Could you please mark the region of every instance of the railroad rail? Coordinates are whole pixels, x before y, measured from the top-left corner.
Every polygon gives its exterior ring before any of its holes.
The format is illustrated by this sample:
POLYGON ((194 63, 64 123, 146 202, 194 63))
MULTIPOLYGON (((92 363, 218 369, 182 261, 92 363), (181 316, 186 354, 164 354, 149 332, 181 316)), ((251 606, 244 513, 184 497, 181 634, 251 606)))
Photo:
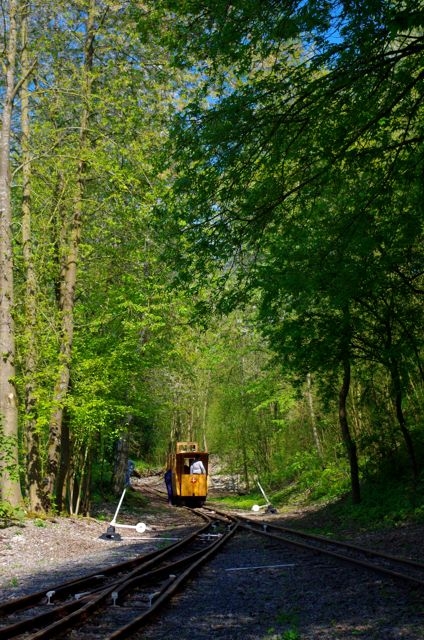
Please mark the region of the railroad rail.
POLYGON ((152 617, 191 576, 237 532, 245 531, 272 539, 284 545, 292 545, 306 553, 321 554, 385 575, 389 578, 400 579, 419 587, 424 587, 424 564, 408 559, 390 555, 322 536, 311 534, 274 523, 272 518, 264 519, 208 507, 189 511, 204 519, 204 524, 184 539, 165 548, 106 568, 72 581, 63 583, 23 597, 0 603, 0 640, 37 640, 52 638, 57 640, 77 638, 112 640, 129 637, 152 617))
MULTIPOLYGON (((350 543, 315 534, 311 534, 295 529, 275 524, 272 521, 237 515, 237 520, 241 527, 260 535, 265 536, 310 552, 319 553, 332 557, 338 560, 368 569, 388 577, 403 581, 424 588, 424 564, 408 558, 388 554, 350 543)), ((214 513, 224 516, 226 512, 209 508, 203 508, 203 513, 214 513)))
MULTIPOLYGON (((221 510, 211 505, 196 510, 197 514, 203 513, 211 515, 225 517, 230 515, 237 520, 240 526, 253 532, 305 550, 311 552, 321 553, 352 565, 359 566, 397 580, 402 580, 410 584, 420 587, 424 587, 424 563, 407 558, 384 553, 347 542, 301 531, 290 527, 286 527, 273 523, 271 518, 266 520, 255 516, 242 515, 232 511, 221 510)), ((162 490, 154 489, 157 494, 163 494, 162 490)))
POLYGON ((179 542, 169 545, 166 549, 141 556, 135 559, 106 568, 77 580, 70 581, 24 597, 0 603, 0 640, 12 639, 39 640, 47 638, 61 639, 97 637, 107 640, 125 638, 139 627, 205 562, 235 533, 238 523, 228 515, 218 514, 214 516, 198 513, 206 522, 202 527, 179 542))

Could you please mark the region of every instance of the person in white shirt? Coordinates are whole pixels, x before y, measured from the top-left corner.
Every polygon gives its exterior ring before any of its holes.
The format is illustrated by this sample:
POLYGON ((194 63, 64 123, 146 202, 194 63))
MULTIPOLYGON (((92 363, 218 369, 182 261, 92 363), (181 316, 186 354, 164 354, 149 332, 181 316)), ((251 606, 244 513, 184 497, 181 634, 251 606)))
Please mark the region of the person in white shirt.
POLYGON ((198 455, 196 455, 193 463, 191 464, 190 469, 190 473, 193 474, 206 474, 206 471, 202 461, 200 459, 198 455))

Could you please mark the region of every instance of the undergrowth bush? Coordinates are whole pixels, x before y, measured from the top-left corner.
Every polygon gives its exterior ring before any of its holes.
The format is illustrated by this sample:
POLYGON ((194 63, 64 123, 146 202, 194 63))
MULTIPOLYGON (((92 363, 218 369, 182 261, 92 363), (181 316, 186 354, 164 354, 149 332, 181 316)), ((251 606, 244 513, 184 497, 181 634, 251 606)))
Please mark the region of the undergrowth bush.
MULTIPOLYGON (((397 526, 407 522, 424 522, 424 472, 417 482, 412 480, 409 470, 406 465, 400 474, 394 474, 386 467, 380 468, 379 473, 370 473, 368 467, 362 468, 361 481, 361 501, 358 505, 352 503, 350 492, 350 479, 348 466, 345 460, 331 461, 322 466, 316 463, 316 458, 313 454, 303 453, 294 457, 279 474, 261 478, 261 483, 271 504, 280 510, 290 510, 293 506, 322 505, 331 530, 352 526, 363 530, 397 526)), ((235 495, 225 500, 226 504, 244 509, 250 509, 255 504, 263 505, 265 500, 255 487, 255 491, 241 497, 235 495)))
MULTIPOLYGON (((281 487, 281 480, 290 480, 290 484, 295 483, 299 492, 308 494, 311 501, 330 500, 346 492, 349 487, 349 475, 347 465, 344 459, 329 461, 322 461, 317 457, 316 452, 298 452, 282 471, 279 483, 281 487)), ((276 485, 275 478, 273 484, 276 485)))
POLYGON ((0 527, 3 528, 9 526, 13 524, 22 522, 25 516, 24 511, 20 508, 15 508, 11 506, 8 502, 4 501, 0 501, 0 527))

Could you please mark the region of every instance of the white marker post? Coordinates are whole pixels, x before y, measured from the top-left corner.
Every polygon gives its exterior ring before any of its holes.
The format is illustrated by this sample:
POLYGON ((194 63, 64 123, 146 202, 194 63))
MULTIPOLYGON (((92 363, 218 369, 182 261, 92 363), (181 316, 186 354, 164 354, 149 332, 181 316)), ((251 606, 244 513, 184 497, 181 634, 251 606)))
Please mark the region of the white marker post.
MULTIPOLYGON (((274 509, 273 508, 261 485, 258 480, 257 483, 262 494, 266 501, 266 505, 256 505, 256 504, 252 506, 251 510, 255 512, 259 512, 261 508, 262 509, 267 509, 269 510, 274 509)), ((271 511, 276 513, 276 510, 271 511)))
POLYGON ((137 533, 141 534, 145 532, 147 528, 145 523, 140 522, 135 525, 117 524, 116 520, 124 498, 126 491, 126 486, 123 491, 115 513, 113 518, 107 530, 106 537, 110 539, 120 539, 120 535, 115 533, 115 527, 122 528, 131 529, 135 529, 137 533))

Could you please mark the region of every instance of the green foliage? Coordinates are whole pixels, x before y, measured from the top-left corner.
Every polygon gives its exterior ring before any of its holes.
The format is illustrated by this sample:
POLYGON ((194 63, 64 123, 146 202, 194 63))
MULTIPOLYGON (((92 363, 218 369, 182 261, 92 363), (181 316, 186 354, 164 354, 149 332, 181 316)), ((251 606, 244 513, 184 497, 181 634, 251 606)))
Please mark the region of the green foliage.
POLYGON ((2 473, 6 472, 13 480, 19 479, 19 469, 16 464, 16 436, 9 436, 5 435, 0 423, 0 458, 2 473))
MULTIPOLYGON (((102 19, 96 14, 93 64, 89 74, 81 63, 85 4, 50 3, 32 7, 29 49, 38 62, 30 92, 31 221, 36 319, 28 322, 26 266, 21 235, 22 164, 18 110, 14 120, 13 179, 17 369, 16 382, 20 398, 20 444, 24 461, 30 424, 38 440, 40 471, 45 473, 51 415, 57 404, 63 408, 70 449, 68 490, 86 477, 98 498, 109 491, 117 439, 128 437, 131 455, 143 467, 163 466, 170 439, 195 439, 219 456, 221 464, 250 490, 258 477, 277 500, 330 500, 346 491, 348 473, 336 421, 341 360, 346 357, 353 367, 348 416, 366 480, 390 467, 405 471, 404 432, 411 433, 420 464, 423 459, 422 323, 423 203, 422 160, 422 11, 386 3, 347 4, 339 14, 330 3, 208 0, 200 4, 162 0, 141 7, 132 2, 110 6, 102 19), (72 317, 72 356, 63 356, 61 290, 79 193, 77 279, 72 317), (56 380, 63 364, 70 365, 69 389, 64 398, 53 397, 56 380), (85 141, 79 139, 81 116, 89 110, 85 141), (35 349, 31 372, 27 367, 32 345, 35 349), (305 389, 306 375, 313 376, 311 389, 305 389), (31 386, 32 404, 24 407, 31 386), (408 419, 403 425, 399 405, 408 419)), ((14 442, 4 441, 3 456, 11 459, 14 442)))
POLYGON ((34 521, 34 525, 37 527, 42 528, 46 527, 46 523, 45 520, 38 518, 37 517, 34 521))
POLYGON ((4 528, 8 526, 15 525, 20 523, 24 520, 25 514, 21 507, 13 507, 9 502, 5 501, 0 501, 0 528, 4 528))
POLYGON ((297 453, 289 463, 284 470, 284 477, 286 481, 296 483, 299 491, 304 492, 308 495, 311 502, 315 502, 321 500, 330 500, 342 495, 348 490, 349 484, 349 470, 343 457, 336 462, 329 461, 325 463, 317 457, 316 453, 303 451, 297 453))
POLYGON ((256 504, 263 503, 263 496, 257 491, 253 490, 246 495, 241 496, 236 494, 232 495, 228 495, 223 497, 214 497, 213 502, 219 504, 221 504, 234 509, 250 510, 253 505, 256 504))
MULTIPOLYGON (((321 494, 316 500, 312 492, 305 488, 306 482, 300 477, 299 481, 286 484, 278 490, 265 489, 271 503, 280 512, 290 512, 294 506, 314 506, 319 512, 321 520, 326 522, 325 527, 318 530, 314 524, 314 531, 326 535, 340 536, 355 530, 375 530, 399 526, 410 522, 422 523, 424 519, 424 477, 415 486, 406 478, 398 478, 387 472, 386 475, 376 475, 363 480, 362 500, 360 504, 353 504, 347 493, 347 482, 345 482, 345 491, 340 484, 338 493, 330 486, 327 495, 321 494)), ((222 498, 218 502, 235 509, 250 510, 254 504, 264 504, 263 496, 256 491, 244 496, 234 496, 222 498)))
POLYGON ((300 640, 301 637, 297 629, 299 622, 299 613, 294 610, 292 611, 286 611, 278 613, 275 622, 278 629, 286 629, 279 631, 273 627, 267 630, 266 640, 300 640))
POLYGON ((297 630, 293 629, 288 629, 290 630, 285 631, 282 636, 282 640, 298 640, 302 639, 300 634, 297 630))
POLYGON ((8 583, 11 588, 15 588, 19 586, 19 579, 16 577, 12 577, 8 583))
MULTIPOLYGON (((272 3, 216 3, 205 13, 191 5, 182 6, 174 40, 178 62, 199 75, 188 89, 186 106, 178 112, 173 133, 175 153, 169 159, 177 173, 173 190, 161 210, 173 239, 168 255, 174 258, 180 281, 198 291, 208 282, 212 298, 206 310, 256 306, 257 325, 275 352, 283 373, 302 382, 308 373, 316 376, 322 397, 338 397, 342 367, 368 382, 380 366, 387 375, 373 381, 373 400, 349 403, 343 438, 353 444, 348 450, 353 455, 355 440, 348 430, 353 417, 363 462, 383 459, 383 441, 392 452, 399 446, 399 428, 407 447, 412 474, 417 471, 402 408, 407 394, 422 384, 422 246, 423 234, 421 161, 422 149, 422 104, 419 97, 422 83, 421 11, 411 13, 372 2, 346 6, 340 13, 311 1, 287 5, 272 3), (385 413, 378 399, 387 390, 385 413), (187 25, 196 25, 196 38, 187 25), (365 419, 360 412, 364 408, 369 412, 365 419), (327 38, 331 30, 337 37, 327 38)), ((311 490, 322 496, 334 485, 336 495, 344 483, 344 473, 326 459, 338 454, 333 441, 325 452, 321 470, 297 468, 308 445, 300 437, 290 452, 287 438, 277 439, 289 473, 301 473, 311 490)), ((239 426, 240 459, 251 469, 262 452, 251 452, 252 422, 242 411, 237 425, 230 402, 222 404, 229 432, 228 449, 234 448, 233 435, 239 426)), ((291 416, 273 424, 291 432, 298 423, 291 416)), ((263 473, 275 472, 277 456, 256 467, 263 473)), ((175 3, 163 1, 162 5, 178 12, 175 3)))
POLYGON ((26 262, 23 256, 20 213, 23 184, 20 166, 30 162, 19 157, 20 131, 16 132, 14 210, 16 225, 16 326, 18 350, 18 386, 21 399, 27 398, 27 388, 32 387, 32 407, 20 405, 22 456, 27 453, 26 431, 33 420, 39 448, 40 474, 48 467, 47 454, 51 416, 57 406, 64 411, 72 459, 65 464, 69 471, 68 490, 84 476, 90 479, 92 460, 98 461, 101 472, 93 472, 93 482, 111 475, 115 443, 131 426, 134 449, 155 457, 157 447, 163 451, 164 436, 153 432, 161 398, 153 397, 150 381, 158 364, 165 366, 173 342, 172 327, 179 322, 172 298, 164 292, 168 271, 157 259, 157 242, 150 224, 151 208, 163 189, 166 180, 159 159, 167 133, 165 127, 174 93, 174 75, 167 65, 168 55, 152 31, 147 39, 140 40, 136 21, 141 17, 131 3, 111 7, 100 17, 101 7, 93 5, 94 59, 84 61, 84 43, 88 5, 71 6, 48 2, 46 7, 32 6, 28 46, 38 63, 31 87, 30 183, 31 233, 30 241, 36 285, 31 288, 37 313, 31 325, 27 316, 26 262), (77 250, 70 262, 77 267, 77 279, 74 305, 68 320, 72 328, 63 342, 63 274, 68 271, 69 246, 77 250), (70 372, 70 385, 65 397, 55 398, 55 384, 64 365, 70 372), (31 375, 27 370, 30 345, 34 347, 31 375), (83 114, 88 114, 89 124, 81 127, 83 114), (64 356, 68 346, 72 346, 72 355, 64 356))
POLYGON ((395 478, 388 468, 385 473, 381 472, 377 475, 371 476, 363 482, 363 499, 361 505, 354 507, 348 501, 335 504, 332 509, 333 515, 343 518, 347 522, 352 521, 365 528, 374 528, 396 526, 409 521, 422 522, 424 502, 423 497, 423 478, 416 484, 412 484, 407 476, 395 478))
POLYGON ((276 618, 279 624, 289 624, 295 626, 297 626, 299 622, 299 612, 296 610, 290 610, 292 611, 288 611, 280 612, 276 618))

